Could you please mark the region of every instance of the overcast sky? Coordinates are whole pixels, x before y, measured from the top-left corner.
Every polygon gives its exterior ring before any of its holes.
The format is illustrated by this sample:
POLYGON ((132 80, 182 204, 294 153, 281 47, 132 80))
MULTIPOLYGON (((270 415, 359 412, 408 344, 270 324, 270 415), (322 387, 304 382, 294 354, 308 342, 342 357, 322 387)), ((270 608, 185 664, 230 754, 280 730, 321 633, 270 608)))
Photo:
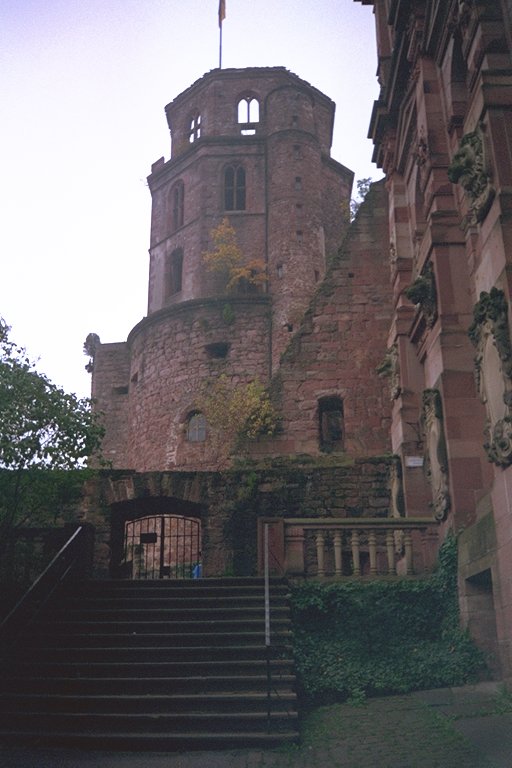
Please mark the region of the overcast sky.
MULTIPOLYGON (((0 285, 0 313, 12 328, 12 339, 25 346, 52 381, 82 396, 89 395, 90 377, 84 370, 83 341, 90 331, 98 333, 103 342, 124 341, 132 327, 146 314, 150 205, 146 180, 152 161, 170 154, 170 141, 163 107, 203 74, 218 66, 218 0, 3 0, 0 14, 2 37, 0 68, 1 119, 0 138, 0 251, 2 262, 0 285)), ((332 156, 353 170, 357 178, 382 176, 371 162, 372 144, 366 139, 373 100, 378 97, 374 24, 371 7, 349 0, 226 0, 227 15, 223 25, 223 67, 284 66, 331 97, 337 105, 332 156)))

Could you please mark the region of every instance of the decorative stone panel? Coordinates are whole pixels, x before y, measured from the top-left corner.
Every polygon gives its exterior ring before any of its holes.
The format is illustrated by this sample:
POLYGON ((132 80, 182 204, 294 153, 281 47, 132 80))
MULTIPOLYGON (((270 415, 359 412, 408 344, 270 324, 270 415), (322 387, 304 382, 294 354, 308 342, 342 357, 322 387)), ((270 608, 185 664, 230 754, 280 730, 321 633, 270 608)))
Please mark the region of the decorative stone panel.
POLYGON ((444 431, 441 396, 437 389, 428 389, 423 391, 422 429, 424 437, 425 455, 425 465, 432 492, 432 507, 435 518, 441 521, 445 519, 450 509, 451 504, 449 491, 448 464, 446 445, 444 431))

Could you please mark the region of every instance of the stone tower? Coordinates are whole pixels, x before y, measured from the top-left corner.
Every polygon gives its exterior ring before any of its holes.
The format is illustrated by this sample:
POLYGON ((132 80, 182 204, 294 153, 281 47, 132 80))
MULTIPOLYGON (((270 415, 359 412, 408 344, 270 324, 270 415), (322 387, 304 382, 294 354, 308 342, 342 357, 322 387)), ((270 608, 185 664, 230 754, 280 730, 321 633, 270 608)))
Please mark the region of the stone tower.
POLYGON ((165 107, 172 140, 171 159, 154 162, 148 181, 152 197, 148 314, 129 334, 127 342, 95 346, 92 393, 106 417, 105 455, 116 467, 143 470, 178 467, 201 468, 211 464, 205 424, 196 404, 203 385, 222 374, 234 384, 257 380, 268 384, 325 271, 328 258, 335 253, 346 228, 353 173, 330 157, 335 106, 327 96, 282 67, 212 70, 165 107), (259 289, 227 293, 217 274, 207 270, 202 254, 211 248, 211 232, 226 218, 234 229, 245 262, 258 261, 265 265, 265 283, 259 289))

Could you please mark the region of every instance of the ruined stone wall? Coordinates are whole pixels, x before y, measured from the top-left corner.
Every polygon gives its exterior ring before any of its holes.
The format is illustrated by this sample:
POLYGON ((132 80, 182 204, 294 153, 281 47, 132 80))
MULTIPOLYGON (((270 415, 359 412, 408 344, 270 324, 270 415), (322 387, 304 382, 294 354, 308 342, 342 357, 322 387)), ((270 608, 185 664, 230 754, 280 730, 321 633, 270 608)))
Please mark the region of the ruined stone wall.
POLYGON ((385 356, 387 334, 391 316, 391 307, 387 282, 389 275, 389 256, 387 248, 387 200, 383 183, 375 184, 328 272, 290 345, 282 358, 280 369, 274 381, 274 391, 282 417, 282 433, 274 438, 272 446, 266 443, 259 449, 284 454, 306 453, 314 455, 320 453, 319 399, 336 395, 342 400, 344 413, 343 446, 339 448, 352 456, 375 455, 389 450, 390 401, 387 383, 376 374, 376 369, 385 356))
POLYGON ((189 415, 199 408, 207 384, 223 374, 231 384, 244 383, 258 378, 265 385, 269 379, 269 304, 266 296, 241 298, 208 299, 179 304, 152 315, 134 328, 128 340, 131 356, 129 408, 130 440, 127 465, 141 471, 154 471, 176 467, 206 467, 216 465, 210 442, 189 442, 186 438, 186 427, 189 415))
POLYGON ((379 459, 322 465, 277 461, 265 468, 254 468, 216 472, 190 472, 184 471, 139 473, 118 471, 102 471, 95 480, 89 482, 82 520, 95 526, 96 534, 94 575, 98 578, 106 578, 111 572, 111 554, 119 559, 122 542, 112 540, 123 536, 124 521, 146 514, 157 514, 163 509, 169 513, 190 515, 201 519, 202 530, 203 572, 205 576, 236 575, 254 575, 257 571, 257 521, 259 517, 384 517, 390 514, 390 460, 379 459))
POLYGON ((103 454, 106 460, 117 466, 130 467, 128 450, 129 418, 128 396, 130 373, 130 357, 128 345, 124 342, 118 343, 98 344, 95 350, 93 367, 92 394, 96 410, 102 414, 102 420, 105 427, 105 435, 102 446, 103 454))

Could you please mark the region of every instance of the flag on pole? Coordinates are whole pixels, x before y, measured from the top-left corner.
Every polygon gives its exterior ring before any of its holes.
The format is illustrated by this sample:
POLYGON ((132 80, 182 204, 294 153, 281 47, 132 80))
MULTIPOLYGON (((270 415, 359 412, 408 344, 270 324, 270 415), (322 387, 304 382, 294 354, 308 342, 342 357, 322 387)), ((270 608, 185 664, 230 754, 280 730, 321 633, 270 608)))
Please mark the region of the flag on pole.
POLYGON ((224 0, 219 0, 219 8, 218 12, 219 22, 219 26, 221 29, 222 25, 222 21, 225 19, 226 15, 226 1, 224 0))

